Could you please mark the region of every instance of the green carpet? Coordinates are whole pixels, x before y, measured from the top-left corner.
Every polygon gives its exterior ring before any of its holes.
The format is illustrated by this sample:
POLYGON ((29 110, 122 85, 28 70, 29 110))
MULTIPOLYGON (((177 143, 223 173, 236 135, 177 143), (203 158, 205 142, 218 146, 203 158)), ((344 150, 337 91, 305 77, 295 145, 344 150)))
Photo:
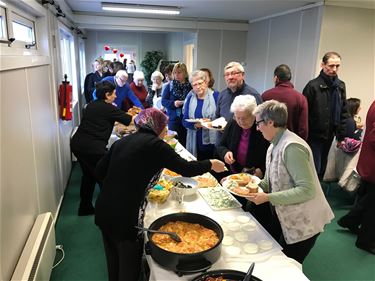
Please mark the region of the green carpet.
MULTIPOLYGON (((75 165, 64 197, 56 227, 56 243, 64 246, 65 258, 58 266, 53 269, 50 281, 107 280, 106 262, 100 233, 94 222, 94 216, 78 217, 77 212, 79 201, 79 190, 81 174, 79 165, 75 165)), ((303 268, 305 274, 311 281, 331 281, 336 280, 365 281, 375 281, 375 256, 370 254, 355 247, 356 236, 338 226, 335 221, 348 211, 354 198, 342 190, 336 184, 331 184, 328 191, 327 197, 336 217, 330 225, 326 226, 325 231, 319 237, 314 248, 306 259, 303 268)), ((62 257, 58 251, 55 262, 62 257)), ((328 185, 322 186, 327 193, 328 185)))

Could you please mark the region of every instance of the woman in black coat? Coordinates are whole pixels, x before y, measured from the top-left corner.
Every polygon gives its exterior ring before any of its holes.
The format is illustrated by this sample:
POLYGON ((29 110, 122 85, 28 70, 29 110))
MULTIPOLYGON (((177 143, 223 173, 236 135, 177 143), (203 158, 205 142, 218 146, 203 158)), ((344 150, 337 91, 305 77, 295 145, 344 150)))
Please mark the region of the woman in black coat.
POLYGON ((142 226, 147 188, 160 174, 163 168, 167 168, 188 177, 202 174, 212 169, 218 172, 224 171, 224 163, 218 160, 193 161, 189 162, 179 156, 167 143, 162 140, 167 131, 168 117, 158 109, 149 108, 140 112, 134 121, 139 131, 114 143, 109 151, 98 164, 96 170, 97 175, 103 182, 103 187, 96 202, 95 222, 101 230, 103 239, 107 262, 109 280, 138 280, 143 249, 143 233, 138 231, 134 226, 142 226))
POLYGON ((265 161, 267 149, 269 145, 268 141, 264 139, 261 133, 256 129, 255 118, 252 113, 257 105, 255 99, 250 95, 242 95, 235 98, 231 106, 231 110, 234 114, 234 119, 228 122, 225 128, 219 144, 216 149, 219 156, 229 167, 231 173, 249 172, 262 179, 265 172, 265 161))
POLYGON ((116 97, 115 86, 107 81, 96 83, 97 100, 88 104, 83 112, 83 116, 80 124, 70 143, 71 149, 74 154, 77 158, 82 170, 82 176, 80 192, 80 204, 78 214, 81 216, 94 214, 94 208, 92 202, 93 194, 97 180, 95 176, 95 168, 97 163, 107 150, 106 147, 116 121, 128 126, 132 122, 132 117, 116 107, 112 103, 116 97))

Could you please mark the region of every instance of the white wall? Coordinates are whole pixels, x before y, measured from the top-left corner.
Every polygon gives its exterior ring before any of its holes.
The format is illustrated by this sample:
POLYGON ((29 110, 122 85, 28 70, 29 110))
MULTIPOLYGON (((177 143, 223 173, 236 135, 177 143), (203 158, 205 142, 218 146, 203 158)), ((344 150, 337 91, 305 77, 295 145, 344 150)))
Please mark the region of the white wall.
POLYGON ((267 89, 274 87, 273 80, 273 72, 276 66, 280 64, 285 64, 289 65, 292 71, 292 80, 297 90, 301 91, 309 80, 314 76, 317 51, 319 44, 319 40, 321 16, 323 7, 316 7, 256 22, 250 24, 247 40, 246 73, 246 79, 247 83, 255 88, 261 93, 267 89))
POLYGON ((232 61, 236 61, 245 63, 246 57, 246 42, 247 32, 243 31, 213 30, 198 29, 197 40, 197 68, 207 67, 212 71, 215 81, 214 89, 223 90, 225 86, 225 81, 223 77, 223 69, 226 64, 232 61))
POLYGON ((119 51, 127 51, 127 49, 133 50, 137 53, 137 57, 135 60, 137 69, 140 69, 140 64, 143 59, 146 52, 149 51, 156 51, 160 50, 165 53, 167 52, 166 41, 166 33, 137 32, 115 31, 92 30, 86 33, 87 39, 85 43, 86 57, 86 67, 87 73, 92 72, 92 63, 97 57, 102 56, 106 53, 110 53, 112 51, 104 51, 104 45, 115 46, 125 46, 129 47, 119 51))
MULTIPOLYGON (((36 1, 22 0, 24 4, 28 6, 29 13, 36 17, 37 43, 38 49, 28 51, 21 47, 10 47, 6 44, 0 44, 0 147, 1 151, 0 160, 0 280, 9 280, 15 267, 36 217, 41 213, 49 211, 56 215, 71 169, 69 142, 71 130, 75 121, 60 121, 58 117, 57 90, 60 81, 58 73, 60 68, 58 51, 59 41, 56 31, 57 20, 54 14, 48 11, 36 1)), ((20 3, 15 0, 12 4, 20 3)), ((14 5, 8 5, 10 9, 14 5)))
POLYGON ((362 103, 362 109, 359 115, 364 119, 369 107, 375 98, 375 23, 375 9, 350 8, 334 6, 326 6, 324 11, 318 56, 316 63, 316 73, 320 72, 320 61, 326 51, 336 51, 342 56, 341 66, 339 72, 339 78, 346 82, 347 97, 356 97, 361 99, 362 103))

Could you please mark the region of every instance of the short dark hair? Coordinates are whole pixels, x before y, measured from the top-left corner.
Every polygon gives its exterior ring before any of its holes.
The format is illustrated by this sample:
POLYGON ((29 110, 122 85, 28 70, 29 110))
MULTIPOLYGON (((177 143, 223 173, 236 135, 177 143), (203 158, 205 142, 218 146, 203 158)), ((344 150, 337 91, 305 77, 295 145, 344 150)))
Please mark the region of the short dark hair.
POLYGON ((284 64, 280 64, 282 65, 277 66, 274 71, 274 76, 278 77, 279 80, 283 82, 290 81, 292 76, 291 73, 291 71, 288 65, 284 64))
POLYGON ((106 98, 106 93, 112 93, 116 88, 116 86, 110 82, 108 81, 102 81, 96 83, 96 95, 97 99, 101 100, 105 100, 106 98))
POLYGON ((215 82, 215 81, 212 74, 211 70, 207 68, 201 68, 200 70, 208 73, 209 79, 210 81, 208 85, 209 88, 212 89, 215 82))
POLYGON ((174 66, 174 64, 170 64, 166 66, 163 71, 164 75, 166 72, 168 74, 172 73, 174 66))
POLYGON ((329 59, 329 58, 336 57, 340 58, 341 60, 341 56, 336 52, 330 51, 332 52, 328 52, 323 56, 322 61, 324 64, 328 64, 327 63, 329 59))
POLYGON ((357 98, 350 98, 348 99, 347 100, 347 110, 351 117, 355 117, 353 116, 356 115, 359 107, 360 107, 361 100, 357 98))
POLYGON ((124 67, 123 63, 119 61, 115 61, 114 63, 113 61, 113 72, 116 73, 117 73, 118 70, 120 70, 124 69, 124 67))

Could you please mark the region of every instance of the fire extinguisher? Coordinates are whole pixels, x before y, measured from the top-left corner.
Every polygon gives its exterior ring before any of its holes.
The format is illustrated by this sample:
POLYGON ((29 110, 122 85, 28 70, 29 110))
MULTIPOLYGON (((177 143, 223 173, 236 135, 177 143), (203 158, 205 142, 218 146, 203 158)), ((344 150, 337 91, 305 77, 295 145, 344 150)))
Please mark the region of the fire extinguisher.
POLYGON ((60 114, 60 118, 63 120, 71 120, 72 118, 71 103, 72 91, 72 87, 67 80, 67 76, 65 73, 64 78, 64 80, 60 86, 59 87, 59 100, 60 114))

